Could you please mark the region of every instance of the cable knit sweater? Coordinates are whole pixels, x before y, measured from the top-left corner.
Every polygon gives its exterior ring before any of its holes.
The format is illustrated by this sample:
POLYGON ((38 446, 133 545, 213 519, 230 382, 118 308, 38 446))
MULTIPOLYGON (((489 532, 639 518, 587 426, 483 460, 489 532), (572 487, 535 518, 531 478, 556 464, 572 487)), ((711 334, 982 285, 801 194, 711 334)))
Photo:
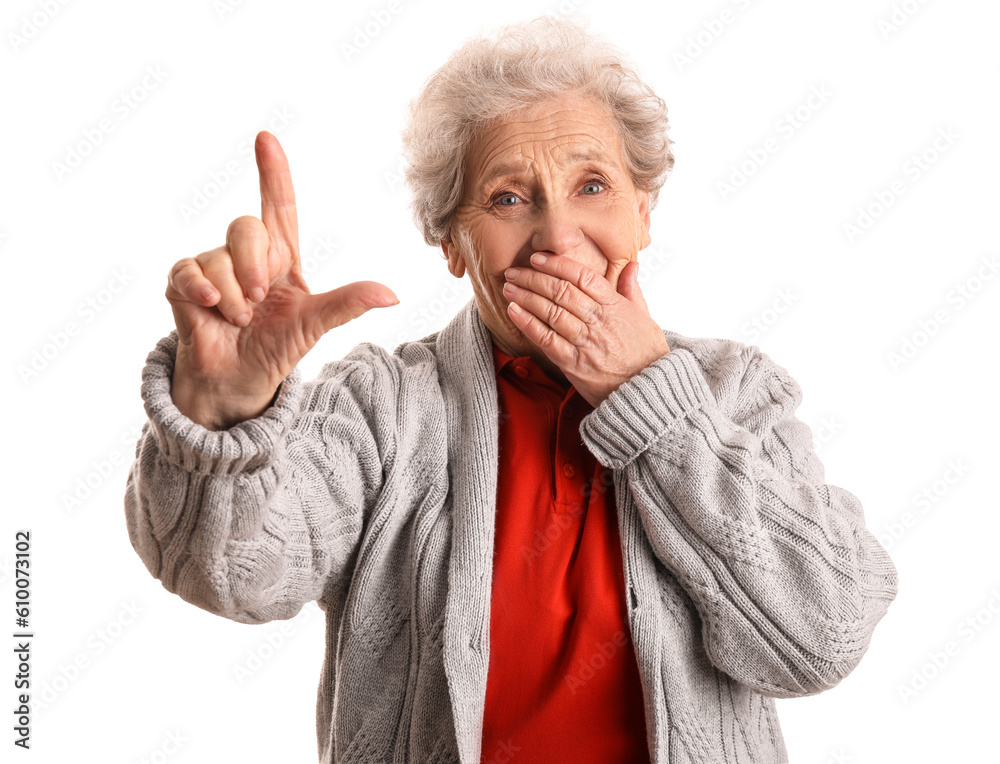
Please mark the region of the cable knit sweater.
MULTIPOLYGON (((306 602, 318 600, 327 620, 325 657, 318 692, 317 729, 321 762, 479 764, 486 683, 497 467, 498 406, 490 336, 472 299, 443 330, 390 352, 365 342, 304 384, 297 368, 282 382, 272 406, 259 416, 222 431, 210 431, 181 414, 169 396, 177 332, 158 341, 143 370, 142 395, 147 417, 127 479, 125 506, 130 541, 150 572, 167 590, 210 612, 251 625, 295 616, 306 602)), ((582 441, 613 472, 632 640, 640 669, 651 759, 661 764, 776 763, 788 760, 772 698, 809 695, 833 687, 858 664, 896 591, 896 570, 886 552, 867 529, 857 497, 824 481, 824 468, 812 449, 811 429, 794 416, 802 394, 795 381, 756 347, 721 339, 691 339, 665 330, 670 351, 616 390, 580 423, 582 441)))

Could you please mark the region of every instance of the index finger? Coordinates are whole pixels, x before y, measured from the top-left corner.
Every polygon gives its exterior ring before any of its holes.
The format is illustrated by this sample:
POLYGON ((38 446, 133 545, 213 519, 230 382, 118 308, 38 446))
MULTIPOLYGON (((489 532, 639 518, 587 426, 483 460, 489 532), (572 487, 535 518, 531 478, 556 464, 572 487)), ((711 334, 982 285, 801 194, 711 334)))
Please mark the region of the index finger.
POLYGON ((531 268, 527 269, 529 273, 533 271, 564 280, 570 283, 594 301, 600 304, 607 304, 613 301, 617 296, 605 276, 564 255, 546 255, 537 251, 531 256, 530 261, 531 268))
POLYGON ((260 131, 255 140, 255 151, 260 181, 261 203, 261 219, 267 230, 272 243, 287 253, 293 261, 297 261, 299 257, 297 216, 294 191, 287 159, 276 137, 267 131, 260 131))

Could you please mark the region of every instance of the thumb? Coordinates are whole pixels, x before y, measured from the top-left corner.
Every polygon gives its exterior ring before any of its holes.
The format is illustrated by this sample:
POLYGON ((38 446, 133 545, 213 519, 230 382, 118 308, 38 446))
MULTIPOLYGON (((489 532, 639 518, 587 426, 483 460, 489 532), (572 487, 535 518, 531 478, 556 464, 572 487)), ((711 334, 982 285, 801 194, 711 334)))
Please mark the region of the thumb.
POLYGON ((309 322, 317 337, 362 315, 372 308, 388 307, 399 303, 398 297, 387 287, 375 281, 360 281, 348 284, 327 292, 306 296, 303 308, 303 323, 309 322))
POLYGON ((639 266, 637 261, 630 261, 621 272, 618 282, 617 289, 620 294, 631 302, 638 303, 648 314, 648 309, 637 280, 639 266))

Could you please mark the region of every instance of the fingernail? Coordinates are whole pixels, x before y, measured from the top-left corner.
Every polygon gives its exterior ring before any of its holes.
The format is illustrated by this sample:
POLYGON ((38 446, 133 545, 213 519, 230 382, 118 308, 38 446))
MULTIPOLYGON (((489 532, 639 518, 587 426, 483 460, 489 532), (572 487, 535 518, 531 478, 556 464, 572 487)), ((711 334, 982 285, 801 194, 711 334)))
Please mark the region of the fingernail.
POLYGON ((519 269, 511 267, 507 269, 504 274, 506 279, 514 279, 518 275, 519 269))
POLYGON ((535 264, 541 265, 545 263, 548 258, 546 256, 539 253, 536 253, 531 256, 530 260, 535 264))
POLYGON ((265 293, 263 289, 259 287, 254 287, 256 288, 251 289, 249 295, 249 299, 254 302, 261 302, 265 297, 265 293))
POLYGON ((233 322, 237 325, 243 327, 249 324, 250 320, 250 314, 245 312, 238 315, 234 317, 233 322))

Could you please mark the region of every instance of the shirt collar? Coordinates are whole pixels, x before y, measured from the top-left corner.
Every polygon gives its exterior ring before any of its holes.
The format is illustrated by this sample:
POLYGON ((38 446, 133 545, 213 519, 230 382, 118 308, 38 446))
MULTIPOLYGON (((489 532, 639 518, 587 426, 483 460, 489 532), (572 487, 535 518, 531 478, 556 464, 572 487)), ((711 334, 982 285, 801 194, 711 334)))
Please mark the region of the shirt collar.
MULTIPOLYGON (((507 365, 514 361, 516 359, 508 355, 498 348, 495 343, 491 345, 493 354, 495 372, 498 376, 507 365)), ((530 360, 526 355, 523 359, 530 360)))
POLYGON ((524 381, 550 388, 561 395, 567 397, 580 395, 575 387, 564 388, 552 379, 548 375, 537 362, 528 355, 516 357, 510 356, 498 348, 495 343, 491 344, 495 372, 498 379, 502 374, 508 379, 512 379, 515 374, 524 381))

